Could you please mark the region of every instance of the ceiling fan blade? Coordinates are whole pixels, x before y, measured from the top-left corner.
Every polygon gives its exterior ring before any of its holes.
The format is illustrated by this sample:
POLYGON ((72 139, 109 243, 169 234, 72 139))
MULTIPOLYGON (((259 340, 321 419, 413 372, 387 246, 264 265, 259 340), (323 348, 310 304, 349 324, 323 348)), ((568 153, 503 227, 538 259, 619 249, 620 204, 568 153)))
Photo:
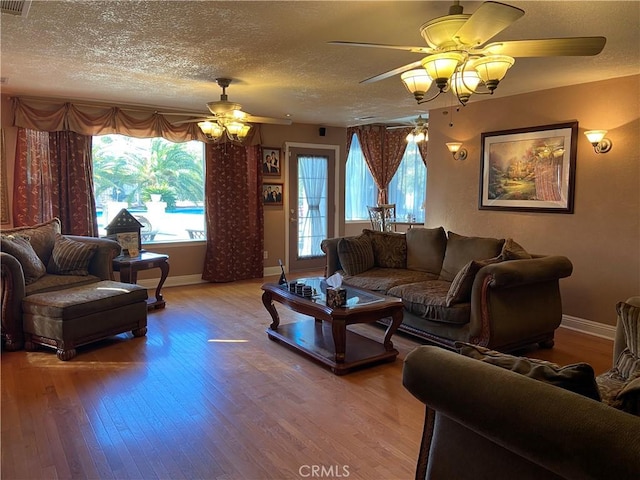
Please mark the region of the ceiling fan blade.
POLYGON ((257 123, 268 124, 287 125, 291 125, 293 120, 287 119, 282 119, 267 117, 262 117, 248 114, 245 118, 246 122, 257 123))
POLYGON ((192 118, 184 120, 177 121, 175 122, 171 122, 172 125, 178 125, 188 123, 192 123, 206 121, 213 121, 216 119, 213 117, 203 117, 199 118, 192 118))
POLYGON ((405 65, 372 77, 366 79, 359 82, 362 84, 371 83, 386 79, 409 70, 416 68, 423 66, 422 65, 421 61, 417 61, 410 64, 405 65))
POLYGON ((604 48, 606 41, 606 37, 571 37, 567 38, 545 39, 497 42, 486 45, 481 51, 486 54, 495 54, 508 55, 514 57, 536 57, 559 56, 590 56, 599 54, 604 48))
POLYGON ((463 25, 454 35, 454 39, 459 39, 459 42, 465 45, 476 46, 481 45, 499 33, 525 14, 524 10, 508 5, 500 3, 488 1, 483 3, 469 18, 463 25))
POLYGON ((337 41, 330 41, 328 43, 334 45, 362 47, 374 48, 391 49, 407 51, 418 53, 429 54, 433 53, 433 49, 426 47, 413 46, 391 45, 387 44, 365 43, 359 42, 337 41))
POLYGON ((391 126, 385 126, 386 130, 407 129, 411 129, 416 127, 413 125, 393 125, 391 126))

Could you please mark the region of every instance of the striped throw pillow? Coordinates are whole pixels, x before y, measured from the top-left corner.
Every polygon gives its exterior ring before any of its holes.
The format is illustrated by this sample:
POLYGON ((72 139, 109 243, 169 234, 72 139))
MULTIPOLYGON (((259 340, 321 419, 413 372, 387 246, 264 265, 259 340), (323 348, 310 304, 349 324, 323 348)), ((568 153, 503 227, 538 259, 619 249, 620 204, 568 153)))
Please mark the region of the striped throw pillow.
POLYGON ((343 270, 348 275, 356 275, 374 267, 375 264, 372 244, 368 236, 363 234, 357 237, 349 237, 343 238, 338 242, 337 249, 338 257, 343 270))
POLYGON ((85 276, 89 274, 88 270, 89 264, 98 246, 75 241, 58 234, 54 246, 51 257, 47 266, 47 272, 60 275, 80 275, 85 276))

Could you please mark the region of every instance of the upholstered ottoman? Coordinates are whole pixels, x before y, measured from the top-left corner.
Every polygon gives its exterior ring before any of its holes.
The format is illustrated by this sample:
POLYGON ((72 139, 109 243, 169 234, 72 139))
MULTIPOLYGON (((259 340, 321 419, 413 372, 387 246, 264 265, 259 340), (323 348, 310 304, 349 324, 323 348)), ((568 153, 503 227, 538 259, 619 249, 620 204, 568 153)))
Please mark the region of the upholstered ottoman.
POLYGON ((136 337, 144 336, 147 331, 147 290, 137 285, 110 281, 101 281, 95 283, 62 290, 29 295, 22 300, 23 324, 25 339, 25 349, 34 350, 36 344, 57 348, 57 355, 60 360, 68 360, 76 356, 76 347, 114 335, 129 331, 136 337))

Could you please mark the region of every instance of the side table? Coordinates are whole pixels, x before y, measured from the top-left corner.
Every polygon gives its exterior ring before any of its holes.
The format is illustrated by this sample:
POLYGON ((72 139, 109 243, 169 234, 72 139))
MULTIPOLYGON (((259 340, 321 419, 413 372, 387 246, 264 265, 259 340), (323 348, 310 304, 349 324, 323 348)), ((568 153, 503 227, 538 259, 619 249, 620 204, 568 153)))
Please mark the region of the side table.
POLYGON ((132 257, 121 255, 113 259, 113 267, 114 271, 120 272, 120 281, 124 283, 137 284, 137 271, 146 270, 153 268, 160 268, 161 272, 161 277, 155 292, 155 298, 151 297, 147 299, 147 306, 148 310, 164 308, 166 303, 161 294, 161 289, 168 275, 169 271, 168 255, 143 251, 138 256, 132 257))

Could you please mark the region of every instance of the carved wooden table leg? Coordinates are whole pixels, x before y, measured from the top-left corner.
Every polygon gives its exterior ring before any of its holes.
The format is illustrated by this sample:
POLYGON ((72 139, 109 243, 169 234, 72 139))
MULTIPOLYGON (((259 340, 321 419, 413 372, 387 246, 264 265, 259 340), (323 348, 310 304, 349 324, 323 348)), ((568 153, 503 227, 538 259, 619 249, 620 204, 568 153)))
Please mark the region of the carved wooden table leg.
POLYGON ((399 327, 402 322, 403 318, 403 314, 402 309, 398 309, 392 316, 392 321, 386 330, 384 340, 384 346, 386 351, 390 351, 394 349, 393 344, 391 338, 395 333, 399 327))
POLYGON ((262 301, 266 309, 272 317, 272 322, 269 328, 272 330, 277 330, 280 322, 278 313, 272 301, 272 296, 270 292, 264 290, 262 297, 262 301))
POLYGON ((158 264, 161 271, 161 278, 156 288, 155 294, 156 302, 156 308, 164 308, 165 304, 161 291, 163 285, 168 276, 169 270, 169 262, 165 261, 158 264))
POLYGON ((336 363, 344 363, 345 359, 346 343, 346 324, 344 320, 334 319, 332 323, 332 334, 334 342, 335 352, 335 359, 336 363))

